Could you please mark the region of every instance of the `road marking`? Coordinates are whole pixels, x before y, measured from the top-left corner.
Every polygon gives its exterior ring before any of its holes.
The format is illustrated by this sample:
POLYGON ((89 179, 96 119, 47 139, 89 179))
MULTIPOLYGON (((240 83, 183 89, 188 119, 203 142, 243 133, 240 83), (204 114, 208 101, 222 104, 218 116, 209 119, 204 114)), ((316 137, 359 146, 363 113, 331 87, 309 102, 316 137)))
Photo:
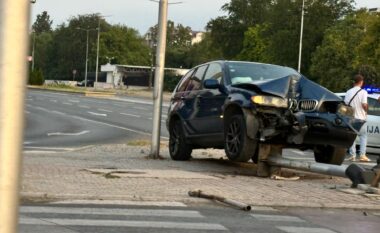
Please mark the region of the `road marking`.
POLYGON ((260 221, 275 221, 292 222, 307 222, 304 220, 294 216, 278 215, 267 215, 255 214, 251 214, 251 216, 260 221))
POLYGON ((67 105, 73 106, 72 105, 74 104, 66 102, 62 102, 62 104, 67 105))
POLYGON ((113 111, 108 110, 99 108, 97 110, 101 111, 106 112, 112 113, 113 111))
POLYGON ((22 145, 29 145, 33 143, 34 142, 26 141, 22 143, 24 144, 22 145))
POLYGON ((102 116, 107 117, 107 114, 99 113, 92 112, 88 111, 88 113, 96 116, 102 116))
POLYGON ((25 114, 30 114, 30 112, 25 110, 24 111, 25 114))
POLYGON ((78 136, 86 134, 90 132, 91 131, 86 130, 84 131, 83 131, 76 133, 65 133, 59 132, 51 133, 47 133, 47 136, 78 136))
POLYGON ((201 218, 205 217, 197 211, 187 210, 173 210, 151 209, 144 209, 122 208, 78 208, 66 207, 32 206, 22 206, 20 210, 21 213, 44 213, 67 214, 74 214, 99 215, 106 215, 111 216, 109 215, 130 216, 157 216, 170 217, 193 218, 201 218))
POLYGON ((27 98, 26 101, 33 101, 33 99, 31 98, 27 98))
POLYGON ((67 201, 62 201, 54 202, 54 204, 92 204, 113 205, 120 205, 137 206, 141 206, 168 207, 187 207, 187 205, 181 202, 159 201, 133 201, 113 200, 65 200, 67 201))
POLYGON ((135 109, 144 110, 149 110, 147 108, 141 107, 132 107, 135 109))
POLYGON ((131 114, 125 113, 119 113, 122 115, 135 117, 139 118, 142 116, 138 115, 131 114))
POLYGON ((90 107, 88 106, 82 105, 78 105, 78 107, 83 108, 90 109, 90 107))
POLYGON ((337 232, 324 228, 315 228, 301 227, 283 226, 276 227, 284 232, 291 233, 335 233, 337 232))
POLYGON ((41 218, 39 219, 45 222, 35 222, 28 217, 21 217, 19 223, 23 224, 27 224, 28 221, 30 225, 50 225, 53 223, 58 225, 73 226, 84 226, 119 227, 124 227, 147 228, 175 229, 200 230, 213 230, 226 231, 227 229, 223 226, 219 224, 207 223, 182 222, 156 221, 140 221, 118 220, 105 220, 73 219, 68 219, 46 218, 41 218))
POLYGON ((69 102, 78 103, 81 101, 77 100, 70 99, 69 101, 68 99, 69 102))
MULTIPOLYGON (((53 110, 53 111, 46 110, 49 112, 61 115, 66 115, 66 113, 61 112, 53 110)), ((41 109, 40 108, 40 110, 41 110, 41 109)))
MULTIPOLYGON (((132 129, 124 127, 111 124, 99 121, 89 119, 73 115, 71 115, 63 113, 57 111, 53 111, 39 107, 38 108, 39 110, 51 113, 55 113, 64 115, 70 117, 84 121, 95 123, 111 127, 128 131, 141 134, 143 135, 147 135, 151 136, 151 133, 149 133, 142 131, 132 129)), ((167 140, 170 138, 162 136, 160 137, 163 139, 167 140)), ((32 106, 31 106, 32 108, 34 107, 32 106)), ((36 106, 35 108, 37 108, 36 106)))
POLYGON ((56 103, 59 101, 52 99, 48 101, 56 103))

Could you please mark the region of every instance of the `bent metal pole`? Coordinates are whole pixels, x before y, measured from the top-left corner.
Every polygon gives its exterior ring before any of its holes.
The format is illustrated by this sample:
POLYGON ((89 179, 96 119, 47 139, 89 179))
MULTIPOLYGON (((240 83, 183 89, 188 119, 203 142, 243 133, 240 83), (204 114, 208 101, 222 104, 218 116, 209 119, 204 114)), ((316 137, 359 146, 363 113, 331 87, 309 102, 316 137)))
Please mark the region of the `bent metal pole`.
POLYGON ((153 100, 154 104, 153 117, 152 140, 151 145, 150 157, 157 159, 159 156, 160 146, 161 120, 162 102, 162 98, 164 79, 165 56, 166 46, 167 19, 168 4, 168 0, 160 0, 159 5, 159 20, 158 43, 156 53, 155 83, 154 84, 153 100))
POLYGON ((30 8, 30 2, 25 0, 1 0, 0 3, 0 233, 17 233, 19 195, 20 181, 21 148, 23 136, 24 120, 23 112, 24 110, 24 97, 27 73, 27 52, 29 47, 28 32, 30 8))

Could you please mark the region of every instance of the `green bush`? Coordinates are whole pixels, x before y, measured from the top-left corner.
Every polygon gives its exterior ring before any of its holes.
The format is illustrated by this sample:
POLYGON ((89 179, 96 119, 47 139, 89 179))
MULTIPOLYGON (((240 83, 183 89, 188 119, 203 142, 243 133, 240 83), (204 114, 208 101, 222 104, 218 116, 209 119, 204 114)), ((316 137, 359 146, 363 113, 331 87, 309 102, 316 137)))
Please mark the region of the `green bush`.
POLYGON ((28 84, 33 85, 43 85, 44 83, 44 79, 42 71, 38 69, 35 70, 31 72, 30 73, 29 77, 28 84))
POLYGON ((167 72, 169 73, 165 73, 164 82, 164 91, 168 91, 171 92, 173 91, 180 80, 182 76, 178 75, 173 74, 175 73, 169 72, 171 73, 167 72))

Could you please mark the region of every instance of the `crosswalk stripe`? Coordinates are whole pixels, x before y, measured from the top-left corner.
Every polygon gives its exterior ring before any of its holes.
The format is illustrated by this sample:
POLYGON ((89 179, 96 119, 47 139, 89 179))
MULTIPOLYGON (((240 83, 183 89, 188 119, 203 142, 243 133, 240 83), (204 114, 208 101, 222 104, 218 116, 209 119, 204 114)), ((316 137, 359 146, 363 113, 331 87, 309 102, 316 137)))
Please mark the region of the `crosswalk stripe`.
POLYGON ((76 214, 99 215, 106 215, 135 216, 156 216, 171 217, 194 218, 200 218, 204 217, 197 211, 185 210, 173 210, 151 209, 140 209, 118 208, 80 208, 58 207, 45 207, 27 206, 23 206, 19 209, 21 213, 45 213, 68 214, 76 214))
POLYGON ((282 226, 277 227, 277 228, 285 232, 290 233, 335 233, 337 232, 324 228, 316 228, 300 227, 282 226))
POLYGON ((278 215, 269 215, 255 214, 251 214, 251 216, 258 220, 263 221, 274 221, 291 222, 304 222, 306 221, 302 219, 294 216, 278 215))
POLYGON ((67 226, 87 226, 110 227, 125 227, 148 228, 176 229, 199 230, 213 230, 226 231, 227 229, 223 226, 219 224, 207 223, 172 222, 166 221, 133 221, 125 220, 127 221, 117 220, 105 220, 71 219, 67 219, 45 218, 40 218, 41 222, 40 221, 36 222, 28 217, 21 217, 19 222, 20 224, 39 225, 48 225, 55 224, 67 226))

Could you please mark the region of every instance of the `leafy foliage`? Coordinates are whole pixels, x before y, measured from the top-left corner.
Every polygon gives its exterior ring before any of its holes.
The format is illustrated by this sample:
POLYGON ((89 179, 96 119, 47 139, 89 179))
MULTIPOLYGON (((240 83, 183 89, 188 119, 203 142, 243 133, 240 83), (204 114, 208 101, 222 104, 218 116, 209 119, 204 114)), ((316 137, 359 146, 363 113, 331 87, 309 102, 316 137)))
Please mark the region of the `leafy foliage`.
POLYGON ((38 14, 36 20, 32 26, 33 31, 38 34, 46 32, 50 32, 52 31, 52 27, 51 26, 53 22, 50 18, 49 13, 48 15, 47 11, 44 11, 40 14, 38 14))
POLYGON ((30 71, 29 77, 28 84, 33 85, 39 85, 39 86, 44 84, 44 79, 42 71, 39 69, 37 69, 35 70, 31 72, 30 71))

